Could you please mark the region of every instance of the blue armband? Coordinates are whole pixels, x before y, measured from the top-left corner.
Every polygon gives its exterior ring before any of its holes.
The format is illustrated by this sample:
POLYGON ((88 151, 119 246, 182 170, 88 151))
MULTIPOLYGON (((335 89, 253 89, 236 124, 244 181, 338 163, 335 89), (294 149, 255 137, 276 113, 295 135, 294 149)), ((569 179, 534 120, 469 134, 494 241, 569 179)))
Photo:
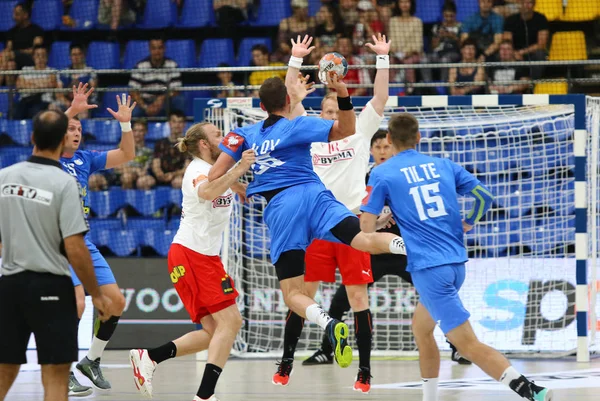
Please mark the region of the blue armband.
POLYGON ((466 223, 472 226, 476 224, 483 216, 491 206, 494 198, 492 194, 482 185, 477 185, 469 194, 475 198, 475 202, 471 211, 470 211, 465 219, 466 223))

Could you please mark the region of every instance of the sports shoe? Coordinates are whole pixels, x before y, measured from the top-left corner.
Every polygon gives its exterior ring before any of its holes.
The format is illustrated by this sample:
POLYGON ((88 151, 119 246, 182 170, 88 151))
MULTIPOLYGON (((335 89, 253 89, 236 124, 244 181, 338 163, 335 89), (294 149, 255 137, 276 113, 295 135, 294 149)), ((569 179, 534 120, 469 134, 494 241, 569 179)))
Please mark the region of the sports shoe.
POLYGON ((311 356, 302 362, 303 367, 304 366, 333 364, 333 354, 326 354, 323 350, 319 349, 311 356))
POLYGON ((352 350, 347 341, 349 330, 346 324, 336 319, 332 319, 327 326, 326 331, 334 351, 334 356, 336 361, 340 367, 345 368, 351 365, 353 357, 352 350))
POLYGON ((389 246, 390 251, 392 254, 396 254, 407 255, 406 246, 405 248, 405 243, 402 237, 398 237, 393 239, 389 246))
POLYGON ((88 386, 84 386, 79 383, 73 372, 70 372, 69 378, 68 389, 69 390, 68 395, 70 397, 83 397, 91 395, 93 392, 92 388, 88 386))
POLYGON ((100 357, 92 361, 86 356, 75 367, 85 376, 91 381, 93 387, 101 391, 107 391, 111 390, 111 385, 104 377, 102 371, 100 367, 100 357))
POLYGON ((530 382, 530 386, 531 396, 530 401, 552 401, 553 397, 553 393, 550 389, 535 385, 533 382, 530 382))
POLYGON ((205 400, 200 398, 201 397, 195 396, 193 401, 219 401, 219 399, 213 394, 210 398, 205 400))
POLYGON ((356 391, 366 394, 370 392, 371 385, 370 382, 371 377, 369 368, 359 368, 357 376, 356 381, 353 388, 355 392, 356 391))
POLYGON ((154 361, 151 360, 146 349, 134 349, 129 351, 131 365, 133 370, 134 379, 134 383, 139 392, 144 396, 151 399, 153 390, 152 385, 152 381, 155 369, 157 365, 154 361))
POLYGON ((458 351, 455 346, 448 341, 447 342, 451 348, 452 352, 451 356, 451 360, 463 365, 470 365, 473 363, 472 362, 463 357, 458 351))
POLYGON ((276 385, 287 386, 289 383, 290 377, 292 373, 293 369, 293 359, 282 359, 282 361, 277 363, 278 368, 272 379, 272 383, 276 385))

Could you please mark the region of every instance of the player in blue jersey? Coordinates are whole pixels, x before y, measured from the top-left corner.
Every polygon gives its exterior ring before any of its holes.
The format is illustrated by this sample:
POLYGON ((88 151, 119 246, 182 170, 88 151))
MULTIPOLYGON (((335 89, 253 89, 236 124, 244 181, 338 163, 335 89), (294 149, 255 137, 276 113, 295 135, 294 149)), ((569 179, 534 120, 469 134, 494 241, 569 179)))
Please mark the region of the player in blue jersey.
POLYGON ((393 146, 395 156, 372 171, 367 189, 369 194, 362 203, 361 228, 367 232, 375 231, 377 217, 385 205, 389 205, 405 239, 408 252, 408 270, 411 274, 420 299, 414 314, 412 328, 419 351, 424 401, 437 401, 437 388, 440 363, 439 351, 434 338, 434 331, 437 321, 448 339, 458 350, 460 354, 477 365, 490 376, 508 386, 523 398, 534 401, 548 401, 552 399, 552 391, 534 384, 514 369, 502 354, 478 340, 469 322, 470 315, 461 302, 458 292, 465 279, 465 263, 468 259, 462 236, 480 220, 491 205, 493 196, 474 176, 451 160, 427 156, 417 152, 415 148, 421 139, 416 118, 407 113, 393 115, 388 124, 388 139, 393 146), (473 208, 463 221, 456 195, 468 195, 476 199, 473 208))
POLYGON ((254 178, 247 188, 247 196, 262 195, 268 203, 264 211, 264 221, 269 229, 271 240, 270 258, 275 267, 286 305, 297 314, 317 324, 327 332, 332 343, 336 362, 343 367, 349 366, 352 360, 352 351, 347 342, 348 328, 346 324, 332 318, 304 292, 304 260, 306 247, 316 238, 349 245, 357 249, 372 253, 405 253, 404 244, 401 237, 388 233, 374 233, 368 234, 361 232, 358 218, 333 197, 313 170, 310 148, 313 142, 325 142, 343 139, 355 133, 355 113, 345 84, 332 75, 328 78, 328 85, 338 92, 339 117, 337 121, 311 117, 298 117, 290 121, 291 110, 306 94, 307 89, 300 79, 286 87, 285 83, 279 78, 269 78, 262 85, 259 91, 261 106, 269 115, 265 121, 236 129, 228 134, 220 145, 222 152, 209 175, 209 182, 224 174, 239 160, 246 149, 254 149, 257 155, 256 163, 251 168, 254 178))
MULTIPOLYGON (((81 123, 77 118, 77 114, 96 106, 87 104, 88 97, 93 92, 93 88, 87 91, 87 85, 80 85, 78 89, 74 89, 74 99, 71 106, 66 113, 69 119, 66 144, 60 161, 65 171, 75 177, 80 184, 82 201, 86 218, 89 214, 88 179, 93 172, 105 169, 109 169, 133 160, 135 153, 135 147, 131 124, 131 113, 136 104, 131 105, 130 97, 117 95, 118 111, 108 110, 121 124, 122 136, 119 148, 105 152, 88 151, 79 149, 82 139, 82 132, 81 123)), ((104 378, 100 365, 100 360, 105 347, 115 330, 122 312, 125 306, 125 300, 108 264, 96 247, 91 241, 88 233, 84 239, 91 254, 99 286, 102 292, 111 299, 114 306, 115 315, 111 316, 106 322, 96 321, 94 327, 94 337, 88 354, 76 366, 79 371, 88 378, 96 389, 106 391, 112 389, 109 381, 104 378)), ((85 304, 85 290, 71 268, 72 279, 74 284, 79 318, 83 315, 85 304)), ((91 388, 80 385, 71 371, 69 386, 69 396, 85 396, 91 393, 91 388)))

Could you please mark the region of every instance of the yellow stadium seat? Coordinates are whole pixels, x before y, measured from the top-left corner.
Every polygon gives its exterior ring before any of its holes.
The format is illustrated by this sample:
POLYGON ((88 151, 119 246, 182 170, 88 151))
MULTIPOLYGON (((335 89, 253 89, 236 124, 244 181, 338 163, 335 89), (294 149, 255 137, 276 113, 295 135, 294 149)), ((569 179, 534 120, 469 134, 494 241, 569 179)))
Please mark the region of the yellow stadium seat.
POLYGON ((562 60, 587 60, 587 53, 585 37, 584 33, 581 31, 573 31, 571 32, 557 32, 552 37, 552 41, 550 50, 549 59, 553 61, 562 60))
POLYGON ((543 83, 539 83, 535 85, 534 90, 534 94, 543 94, 560 95, 568 93, 568 86, 567 82, 547 82, 543 83))
POLYGON ((537 0, 535 4, 535 11, 536 11, 542 14, 550 21, 558 20, 562 18, 563 14, 563 5, 562 0, 537 0))
POLYGON ((590 21, 596 19, 600 14, 600 2, 597 0, 568 0, 562 20, 565 21, 579 22, 582 21, 590 21))

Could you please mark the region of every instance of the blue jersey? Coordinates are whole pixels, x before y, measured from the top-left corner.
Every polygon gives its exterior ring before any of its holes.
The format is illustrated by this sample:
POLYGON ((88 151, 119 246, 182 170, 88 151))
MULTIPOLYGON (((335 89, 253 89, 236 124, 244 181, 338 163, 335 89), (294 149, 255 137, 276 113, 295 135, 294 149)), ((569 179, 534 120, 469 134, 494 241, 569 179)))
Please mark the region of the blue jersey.
POLYGON ((107 158, 107 152, 101 152, 81 150, 77 150, 71 158, 61 157, 60 160, 64 171, 75 177, 79 183, 81 190, 81 196, 83 204, 84 212, 86 218, 89 216, 90 208, 88 193, 88 181, 90 175, 100 170, 105 169, 107 158))
POLYGON ((282 117, 273 124, 264 128, 265 122, 272 123, 278 116, 271 116, 268 120, 236 129, 228 134, 220 145, 220 149, 238 161, 245 150, 254 149, 257 155, 256 161, 251 168, 254 178, 247 188, 247 195, 251 196, 263 192, 309 183, 322 183, 313 169, 310 148, 312 142, 328 142, 329 133, 335 121, 312 117, 299 117, 290 121, 282 117))
POLYGON ((368 195, 363 202, 362 211, 378 215, 387 203, 391 209, 394 217, 400 228, 407 247, 408 271, 415 271, 432 267, 466 262, 468 258, 463 240, 463 234, 461 210, 458 203, 457 194, 466 195, 481 184, 474 176, 458 165, 450 160, 423 155, 415 150, 408 150, 398 154, 381 165, 372 170, 367 189, 368 195))

